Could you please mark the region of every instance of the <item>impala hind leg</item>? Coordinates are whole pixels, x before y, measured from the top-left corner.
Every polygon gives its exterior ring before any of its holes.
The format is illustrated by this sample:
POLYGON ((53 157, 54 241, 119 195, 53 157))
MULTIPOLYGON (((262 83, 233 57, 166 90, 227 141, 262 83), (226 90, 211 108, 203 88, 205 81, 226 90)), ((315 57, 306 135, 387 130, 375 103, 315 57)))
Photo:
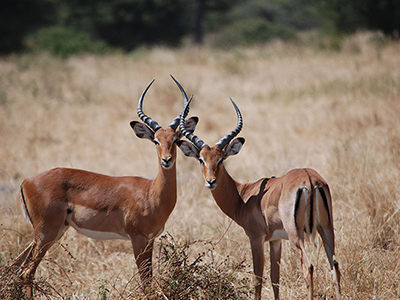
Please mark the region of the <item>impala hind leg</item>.
POLYGON ((12 265, 12 267, 17 267, 20 271, 24 286, 24 292, 28 298, 33 298, 33 281, 36 270, 46 253, 53 244, 62 237, 69 226, 65 223, 65 219, 61 214, 60 218, 53 222, 49 223, 45 223, 41 226, 34 229, 34 240, 15 260, 12 265))
POLYGON ((341 276, 339 268, 339 263, 336 261, 334 249, 334 235, 333 230, 330 226, 330 229, 328 230, 323 229, 322 227, 318 227, 318 231, 323 241, 325 251, 327 255, 329 262, 334 281, 336 290, 336 298, 339 300, 341 299, 340 278, 341 276))
POLYGON ((145 286, 151 284, 152 278, 152 256, 154 241, 154 239, 148 239, 140 234, 139 236, 131 237, 132 241, 132 245, 136 262, 139 272, 140 277, 142 282, 145 286))
POLYGON ((303 273, 303 277, 304 277, 306 284, 308 293, 307 294, 307 299, 312 300, 313 298, 313 265, 310 264, 304 247, 304 241, 300 237, 296 237, 294 238, 290 238, 290 243, 291 247, 295 253, 301 265, 303 273))
POLYGON ((23 285, 22 289, 25 295, 29 299, 33 299, 33 281, 36 270, 46 252, 52 246, 52 242, 48 243, 44 243, 41 241, 37 244, 34 240, 16 259, 12 265, 12 267, 19 267, 20 275, 23 285))
POLYGON ((271 270, 270 274, 272 286, 273 287, 274 297, 276 300, 279 299, 279 285, 280 271, 281 249, 281 240, 277 240, 275 241, 271 241, 270 244, 270 258, 271 270))
POLYGON ((329 190, 325 190, 321 187, 315 189, 315 195, 317 206, 317 210, 319 214, 319 223, 317 227, 317 230, 322 239, 326 253, 328 258, 336 289, 336 295, 337 299, 341 299, 340 282, 340 276, 339 265, 335 258, 335 241, 334 230, 333 225, 332 214, 329 208, 330 207, 329 203, 331 202, 329 190))
POLYGON ((30 245, 15 259, 11 266, 11 268, 12 268, 20 273, 21 278, 23 287, 22 288, 23 292, 28 298, 32 298, 33 296, 32 283, 33 283, 32 278, 27 278, 27 276, 26 272, 22 266, 26 266, 28 261, 31 261, 34 254, 35 249, 37 245, 33 240, 30 245))
POLYGON ((25 260, 32 256, 32 251, 35 246, 35 242, 33 240, 30 245, 21 253, 18 256, 13 262, 11 265, 11 267, 16 269, 20 267, 22 267, 21 266, 25 260))

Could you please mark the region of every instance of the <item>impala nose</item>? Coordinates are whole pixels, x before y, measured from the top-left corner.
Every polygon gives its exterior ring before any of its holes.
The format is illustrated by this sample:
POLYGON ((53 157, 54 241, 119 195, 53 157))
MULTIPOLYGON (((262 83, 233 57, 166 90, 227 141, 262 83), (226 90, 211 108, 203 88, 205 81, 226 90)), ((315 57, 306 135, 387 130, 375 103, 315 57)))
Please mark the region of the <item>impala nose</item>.
POLYGON ((171 166, 172 164, 172 157, 170 157, 164 158, 163 156, 162 161, 162 166, 165 168, 167 168, 171 166))
POLYGON ((216 180, 215 178, 211 179, 206 179, 206 187, 210 189, 214 189, 217 185, 216 180))

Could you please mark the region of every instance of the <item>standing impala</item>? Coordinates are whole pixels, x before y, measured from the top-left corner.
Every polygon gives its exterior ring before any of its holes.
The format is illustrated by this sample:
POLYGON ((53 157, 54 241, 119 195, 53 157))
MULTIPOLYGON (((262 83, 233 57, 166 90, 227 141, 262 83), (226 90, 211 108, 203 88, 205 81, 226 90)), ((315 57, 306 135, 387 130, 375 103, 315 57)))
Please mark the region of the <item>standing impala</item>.
MULTIPOLYGON (((76 169, 58 168, 47 171, 28 179, 24 180, 21 186, 22 204, 25 215, 32 225, 34 232, 33 242, 14 260, 13 267, 19 268, 26 285, 30 286, 37 268, 46 252, 64 233, 71 226, 81 233, 89 237, 99 239, 123 239, 131 241, 134 254, 141 278, 143 282, 151 280, 152 272, 152 253, 154 238, 161 233, 168 218, 175 206, 177 197, 176 178, 176 144, 181 136, 178 126, 180 118, 176 117, 165 130, 155 121, 143 113, 142 109, 143 99, 153 80, 142 93, 138 103, 137 114, 144 123, 133 121, 130 124, 137 137, 149 139, 156 145, 159 168, 157 177, 152 180, 139 177, 113 177, 76 169)), ((198 121, 198 117, 191 117, 188 123, 188 130, 193 131, 198 121)), ((171 76, 180 89, 186 102, 186 93, 178 82, 171 76)), ((27 289, 28 296, 32 298, 32 289, 27 289)))
POLYGON ((317 230, 321 236, 335 281, 337 298, 340 299, 340 273, 334 250, 334 234, 332 212, 332 204, 329 187, 325 180, 314 169, 293 169, 280 178, 263 178, 253 183, 242 184, 235 181, 226 170, 223 163, 224 159, 239 152, 245 140, 240 137, 232 140, 241 130, 243 122, 241 114, 235 103, 231 100, 236 111, 238 120, 237 127, 230 133, 218 141, 215 146, 211 147, 194 135, 185 121, 191 99, 186 105, 181 117, 180 125, 181 131, 192 143, 185 141, 179 141, 178 145, 183 153, 187 156, 197 158, 201 165, 206 187, 210 189, 215 201, 222 211, 244 229, 250 240, 252 252, 254 272, 256 276, 255 299, 261 299, 262 280, 264 264, 264 242, 270 242, 271 280, 275 299, 279 299, 279 285, 281 250, 281 239, 288 239, 301 265, 308 290, 308 299, 313 299, 313 267, 309 262, 304 246, 304 236, 314 238, 317 230))

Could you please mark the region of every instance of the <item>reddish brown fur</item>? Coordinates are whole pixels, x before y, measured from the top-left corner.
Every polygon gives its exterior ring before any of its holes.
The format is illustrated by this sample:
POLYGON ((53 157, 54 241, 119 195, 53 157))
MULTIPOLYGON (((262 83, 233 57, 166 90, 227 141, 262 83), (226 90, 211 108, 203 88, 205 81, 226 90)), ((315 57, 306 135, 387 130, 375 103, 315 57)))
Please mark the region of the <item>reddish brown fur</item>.
MULTIPOLYGON (((34 296, 30 287, 37 267, 48 249, 60 238, 70 225, 77 227, 79 231, 91 237, 107 239, 112 238, 119 238, 131 240, 136 261, 142 281, 147 284, 152 275, 152 253, 154 238, 161 233, 168 218, 175 206, 177 194, 176 179, 176 143, 181 136, 181 132, 170 127, 166 129, 160 128, 155 132, 144 124, 134 121, 130 124, 138 137, 148 139, 156 144, 159 168, 157 177, 152 180, 139 177, 113 177, 77 169, 59 168, 53 169, 24 180, 21 186, 21 193, 27 215, 31 222, 34 232, 33 242, 14 260, 13 267, 20 269, 27 284, 26 294, 30 297, 34 296)), ((196 127, 197 118, 192 117, 189 122, 192 131, 196 127)))
POLYGON ((180 142, 179 146, 185 155, 198 158, 202 165, 202 171, 207 187, 209 187, 216 202, 223 212, 243 228, 248 236, 251 244, 254 271, 256 276, 255 299, 261 299, 261 292, 264 263, 264 241, 270 241, 271 279, 275 299, 279 299, 279 287, 281 248, 281 239, 288 239, 292 248, 301 264, 308 291, 308 299, 313 299, 313 267, 309 262, 304 246, 305 231, 309 223, 314 225, 306 235, 313 235, 317 230, 323 241, 335 282, 337 299, 341 299, 340 290, 340 274, 334 251, 334 236, 332 212, 332 203, 328 184, 314 169, 293 169, 280 178, 263 178, 253 183, 242 184, 235 181, 228 173, 224 167, 223 162, 228 156, 237 154, 244 142, 244 138, 236 138, 222 150, 217 146, 210 147, 206 143, 200 150, 187 142, 180 142), (321 187, 327 199, 323 200, 319 191, 321 187), (323 201, 327 201, 327 209, 323 201))

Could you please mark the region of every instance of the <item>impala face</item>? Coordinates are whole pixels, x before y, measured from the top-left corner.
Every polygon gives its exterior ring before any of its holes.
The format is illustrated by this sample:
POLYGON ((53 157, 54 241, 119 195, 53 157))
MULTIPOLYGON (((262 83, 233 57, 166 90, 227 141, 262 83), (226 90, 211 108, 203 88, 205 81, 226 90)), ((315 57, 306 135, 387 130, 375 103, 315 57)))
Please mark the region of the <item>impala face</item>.
MULTIPOLYGON (((153 84, 154 80, 153 80, 144 91, 139 99, 137 111, 139 118, 144 122, 132 121, 130 125, 138 137, 148 139, 156 145, 157 149, 157 155, 159 159, 159 162, 163 169, 169 169, 173 167, 176 159, 176 143, 182 135, 178 127, 180 120, 180 116, 176 117, 168 127, 164 129, 154 120, 145 114, 142 109, 144 97, 151 85, 153 84)), ((193 132, 198 121, 198 117, 192 117, 187 120, 188 128, 188 132, 193 132)), ((172 78, 178 86, 183 96, 185 104, 189 101, 183 88, 175 78, 171 75, 172 78)))
POLYGON ((202 171, 203 176, 205 180, 205 186, 211 190, 217 187, 218 183, 220 164, 224 161, 223 152, 216 146, 211 148, 207 145, 202 148, 199 154, 198 159, 201 165, 202 171))
POLYGON ((155 135, 154 142, 156 146, 157 150, 157 154, 161 165, 164 169, 170 169, 174 164, 176 160, 176 143, 179 139, 178 134, 169 127, 166 130, 162 129, 158 130, 155 135))
POLYGON ((220 181, 221 177, 225 172, 224 170, 223 161, 230 156, 235 155, 240 151, 245 141, 245 139, 241 137, 235 139, 231 142, 230 142, 222 151, 218 145, 211 147, 205 143, 200 151, 194 144, 186 141, 179 141, 178 145, 185 156, 197 158, 201 165, 202 169, 202 173, 205 180, 205 186, 211 190, 215 189, 218 185, 220 181))
POLYGON ((197 158, 202 166, 202 171, 205 182, 205 186, 211 190, 215 189, 218 185, 220 176, 223 172, 224 169, 223 164, 224 159, 231 155, 236 155, 240 151, 245 139, 240 137, 240 138, 233 139, 241 130, 243 123, 241 114, 239 109, 232 99, 230 99, 236 111, 237 117, 237 124, 236 128, 217 142, 215 146, 211 147, 198 138, 190 129, 188 121, 185 121, 185 118, 188 113, 191 100, 190 98, 185 105, 185 107, 180 117, 180 132, 188 138, 190 142, 184 141, 179 141, 178 145, 185 156, 197 158))
MULTIPOLYGON (((176 145, 179 140, 181 136, 179 129, 177 131, 172 127, 167 127, 167 129, 159 128, 155 132, 143 123, 135 121, 132 121, 130 125, 139 139, 140 138, 144 138, 148 139, 153 142, 156 146, 159 162, 163 169, 169 169, 174 166, 176 159, 176 145)), ((193 117, 187 120, 188 127, 190 131, 194 130, 197 123, 198 119, 197 117, 193 117)))

